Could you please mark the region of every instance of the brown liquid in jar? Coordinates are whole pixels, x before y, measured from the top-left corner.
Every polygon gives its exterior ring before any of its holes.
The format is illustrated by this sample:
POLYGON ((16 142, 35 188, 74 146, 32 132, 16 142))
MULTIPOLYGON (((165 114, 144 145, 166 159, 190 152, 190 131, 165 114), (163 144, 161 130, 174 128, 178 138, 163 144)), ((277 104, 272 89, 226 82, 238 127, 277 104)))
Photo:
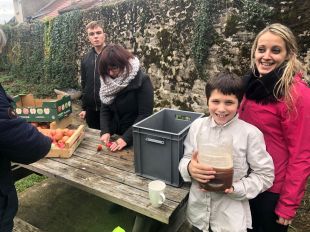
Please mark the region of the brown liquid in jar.
POLYGON ((216 174, 214 174, 215 178, 206 183, 199 183, 200 187, 208 191, 214 191, 212 192, 221 191, 225 191, 223 190, 228 189, 232 186, 233 176, 233 168, 225 169, 214 168, 213 170, 216 171, 216 174))

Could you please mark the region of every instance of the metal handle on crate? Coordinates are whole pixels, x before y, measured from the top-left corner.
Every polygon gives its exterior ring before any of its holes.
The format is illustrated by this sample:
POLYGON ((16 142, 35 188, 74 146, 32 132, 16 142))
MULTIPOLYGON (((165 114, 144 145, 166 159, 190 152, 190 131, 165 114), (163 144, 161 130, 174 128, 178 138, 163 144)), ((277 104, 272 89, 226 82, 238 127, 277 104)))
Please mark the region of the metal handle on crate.
POLYGON ((162 140, 159 140, 146 137, 148 138, 144 139, 149 142, 157 143, 159 144, 163 144, 166 143, 162 140))

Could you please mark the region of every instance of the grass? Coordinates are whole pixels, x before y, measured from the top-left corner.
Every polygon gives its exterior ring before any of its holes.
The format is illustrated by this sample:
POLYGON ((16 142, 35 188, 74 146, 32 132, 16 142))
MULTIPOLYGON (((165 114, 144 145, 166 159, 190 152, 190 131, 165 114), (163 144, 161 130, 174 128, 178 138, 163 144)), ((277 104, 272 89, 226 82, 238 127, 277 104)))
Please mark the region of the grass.
POLYGON ((37 183, 39 183, 44 180, 48 178, 47 177, 38 175, 36 174, 32 174, 28 176, 15 182, 15 186, 18 193, 22 192, 28 188, 33 186, 37 183))

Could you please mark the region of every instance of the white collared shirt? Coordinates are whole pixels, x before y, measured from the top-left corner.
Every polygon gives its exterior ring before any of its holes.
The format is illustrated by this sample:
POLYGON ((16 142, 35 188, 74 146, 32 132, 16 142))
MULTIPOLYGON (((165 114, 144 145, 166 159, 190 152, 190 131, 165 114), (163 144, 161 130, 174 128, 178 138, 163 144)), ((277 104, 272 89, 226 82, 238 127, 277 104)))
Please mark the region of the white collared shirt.
POLYGON ((212 117, 201 118, 194 121, 184 142, 184 155, 179 164, 179 170, 185 182, 192 182, 189 197, 187 211, 187 216, 190 223, 201 230, 207 231, 210 225, 213 232, 245 232, 248 228, 252 228, 252 223, 250 209, 248 199, 252 199, 262 192, 271 187, 274 179, 274 167, 272 159, 266 150, 263 135, 257 128, 239 119, 237 114, 232 120, 224 125, 217 125, 212 117), (207 133, 211 136, 221 136, 221 134, 228 133, 233 136, 233 157, 234 173, 233 180, 234 192, 230 194, 226 194, 221 192, 205 192, 200 190, 198 182, 191 178, 188 172, 187 167, 191 159, 192 153, 197 150, 197 135, 199 131, 202 133, 207 133))

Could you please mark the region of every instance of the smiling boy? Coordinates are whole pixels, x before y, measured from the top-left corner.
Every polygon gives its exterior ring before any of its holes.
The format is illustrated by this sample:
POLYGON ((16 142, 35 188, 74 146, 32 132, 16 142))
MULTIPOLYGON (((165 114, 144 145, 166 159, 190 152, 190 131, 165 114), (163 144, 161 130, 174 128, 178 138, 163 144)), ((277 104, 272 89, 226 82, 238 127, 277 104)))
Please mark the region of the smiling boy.
POLYGON ((193 225, 193 231, 232 232, 246 232, 247 228, 251 228, 251 215, 248 200, 271 187, 274 179, 274 168, 272 160, 266 149, 262 133, 255 127, 239 119, 237 112, 243 96, 243 86, 241 78, 233 74, 227 72, 223 72, 215 76, 210 78, 206 85, 206 95, 210 116, 195 120, 192 124, 184 143, 184 155, 179 164, 179 169, 182 176, 185 181, 192 182, 190 190, 187 212, 188 221, 193 225), (222 135, 229 134, 233 137, 233 159, 234 173, 232 186, 222 192, 209 192, 200 188, 199 183, 206 183, 215 177, 216 173, 210 165, 198 163, 197 142, 198 133, 204 133, 212 138, 216 136, 220 139, 222 135))

